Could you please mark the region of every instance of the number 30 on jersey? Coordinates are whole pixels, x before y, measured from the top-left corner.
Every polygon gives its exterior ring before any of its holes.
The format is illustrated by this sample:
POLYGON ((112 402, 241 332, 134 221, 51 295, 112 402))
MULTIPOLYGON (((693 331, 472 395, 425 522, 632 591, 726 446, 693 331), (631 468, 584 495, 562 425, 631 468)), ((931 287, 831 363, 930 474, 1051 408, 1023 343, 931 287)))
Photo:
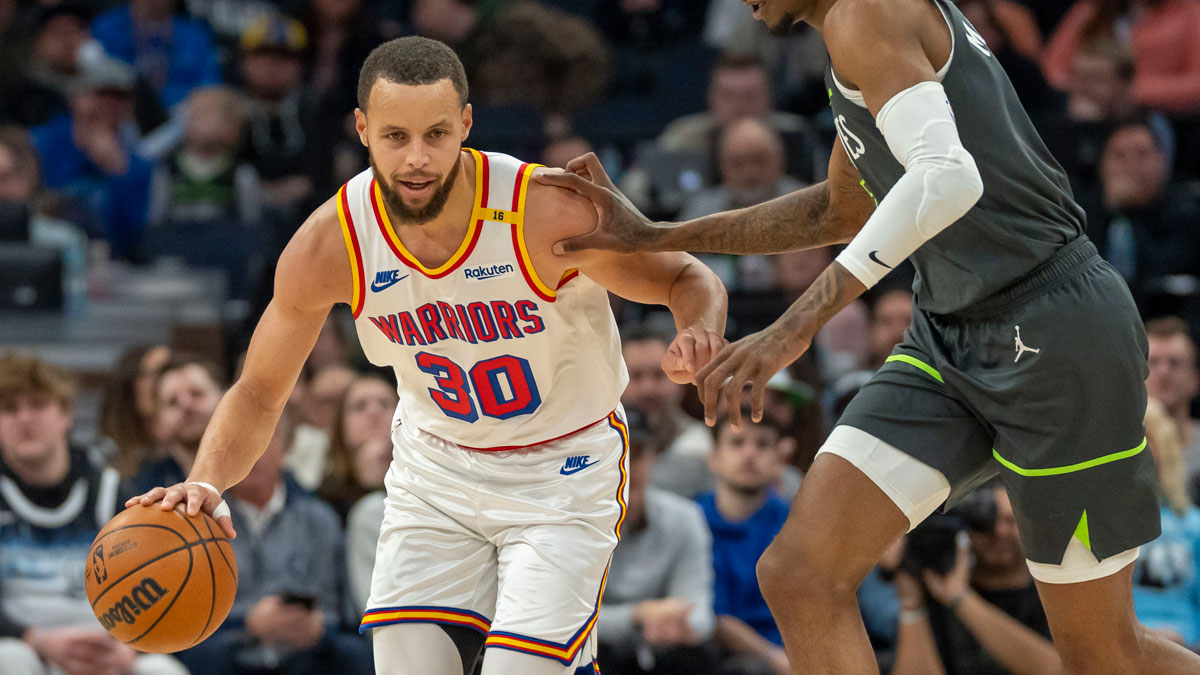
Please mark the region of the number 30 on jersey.
POLYGON ((534 412, 542 401, 528 361, 520 357, 505 355, 479 361, 467 371, 447 357, 420 351, 416 357, 418 368, 422 371, 433 375, 438 388, 428 388, 431 398, 447 416, 470 423, 477 421, 480 412, 495 419, 505 419, 534 412))

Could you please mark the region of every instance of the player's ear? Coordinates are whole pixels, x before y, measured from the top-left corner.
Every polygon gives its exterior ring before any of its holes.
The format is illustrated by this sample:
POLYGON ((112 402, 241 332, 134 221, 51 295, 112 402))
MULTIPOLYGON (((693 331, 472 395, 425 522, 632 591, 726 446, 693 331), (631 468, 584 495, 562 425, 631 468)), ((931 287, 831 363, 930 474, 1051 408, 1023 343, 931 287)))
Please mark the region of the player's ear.
POLYGON ((366 113, 359 108, 354 109, 355 127, 361 142, 364 147, 369 146, 366 134, 366 113))
POLYGON ((465 142, 469 136, 469 134, 473 124, 473 113, 471 104, 467 102, 464 106, 462 113, 462 120, 463 133, 459 143, 465 142))

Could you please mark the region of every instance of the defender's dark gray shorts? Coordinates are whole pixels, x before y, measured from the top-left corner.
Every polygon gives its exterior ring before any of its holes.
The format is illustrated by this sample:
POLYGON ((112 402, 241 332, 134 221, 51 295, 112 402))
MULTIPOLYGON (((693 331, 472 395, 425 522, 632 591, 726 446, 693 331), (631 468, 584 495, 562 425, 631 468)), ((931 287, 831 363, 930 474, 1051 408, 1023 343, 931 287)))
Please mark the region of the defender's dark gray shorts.
POLYGON ((1100 560, 1152 541, 1160 532, 1156 473, 1142 427, 1146 403, 1146 339, 1142 322, 1123 279, 1099 254, 1085 236, 1069 244, 1014 285, 956 315, 936 315, 914 309, 913 324, 885 364, 851 402, 838 424, 863 430, 941 472, 952 487, 944 509, 999 471, 1011 498, 1026 557, 1036 563, 1057 565, 1074 535, 1100 560))

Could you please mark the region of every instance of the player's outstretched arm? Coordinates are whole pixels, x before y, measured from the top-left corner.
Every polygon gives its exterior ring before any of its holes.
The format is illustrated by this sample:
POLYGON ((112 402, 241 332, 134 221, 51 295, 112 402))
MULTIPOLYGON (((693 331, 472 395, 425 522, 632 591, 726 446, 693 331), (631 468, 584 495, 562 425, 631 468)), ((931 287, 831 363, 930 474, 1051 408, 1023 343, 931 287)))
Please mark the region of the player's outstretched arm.
POLYGON ((727 308, 727 294, 719 279, 712 271, 689 254, 677 252, 645 252, 622 254, 593 249, 556 256, 550 248, 556 239, 566 234, 589 231, 595 227, 596 214, 587 201, 571 192, 535 185, 530 189, 526 214, 526 238, 537 273, 556 280, 568 269, 575 269, 619 296, 639 303, 665 305, 672 313, 678 333, 662 364, 669 377, 680 384, 693 382, 695 372, 727 343, 723 338, 727 308))
POLYGON ((351 300, 351 269, 332 200, 318 209, 297 232, 279 259, 274 282, 275 294, 254 331, 240 379, 224 394, 202 439, 194 466, 185 483, 154 489, 125 503, 129 506, 135 503, 150 504, 161 500, 164 510, 184 503, 190 516, 202 510, 216 517, 228 536, 235 536, 231 521, 220 494, 244 478, 266 448, 285 404, 333 304, 351 300))
POLYGON ((573 190, 591 200, 598 214, 598 226, 594 231, 563 240, 556 245, 556 253, 570 253, 593 248, 621 252, 650 251, 693 251, 744 254, 778 253, 848 242, 872 213, 874 202, 860 185, 860 178, 840 144, 835 144, 831 154, 827 180, 755 206, 710 215, 679 223, 652 222, 640 213, 614 186, 595 155, 590 153, 571 161, 565 173, 540 172, 536 179, 545 184, 573 190))

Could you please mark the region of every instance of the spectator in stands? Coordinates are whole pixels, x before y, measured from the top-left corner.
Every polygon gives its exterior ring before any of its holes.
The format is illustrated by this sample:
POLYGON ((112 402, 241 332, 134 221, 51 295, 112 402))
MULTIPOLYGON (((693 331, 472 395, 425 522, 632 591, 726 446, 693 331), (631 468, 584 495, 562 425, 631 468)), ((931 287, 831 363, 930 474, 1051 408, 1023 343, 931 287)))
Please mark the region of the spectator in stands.
POLYGON ((1200 221, 1200 186, 1171 181, 1170 170, 1160 141, 1145 117, 1117 123, 1105 142, 1100 169, 1104 211, 1088 218, 1092 231, 1089 236, 1097 243, 1104 257, 1123 274, 1137 297, 1153 292, 1156 279, 1168 275, 1181 274, 1200 275, 1200 228, 1194 225, 1200 221))
POLYGON ((661 367, 662 359, 666 356, 669 339, 644 323, 622 330, 622 351, 629 374, 629 383, 622 397, 622 402, 640 409, 645 415, 652 434, 654 447, 662 449, 651 473, 651 485, 689 498, 712 488, 712 476, 708 466, 708 456, 712 446, 711 434, 703 424, 690 416, 680 407, 685 388, 670 381, 661 367))
POLYGON ((78 73, 78 51, 89 38, 89 23, 93 11, 83 2, 75 1, 40 7, 36 12, 32 29, 32 42, 27 59, 21 64, 19 73, 10 73, 15 78, 0 89, 0 120, 14 123, 23 127, 31 127, 46 123, 53 117, 67 111, 73 80, 78 73))
POLYGON ((269 444, 248 475, 225 494, 238 527, 238 535, 232 542, 238 565, 238 593, 229 616, 218 630, 203 643, 178 655, 196 673, 250 673, 269 672, 285 675, 338 673, 356 675, 374 672, 367 641, 341 630, 346 588, 343 534, 337 516, 329 506, 306 492, 282 470, 293 427, 287 416, 281 417, 269 444))
POLYGON ((308 490, 317 490, 326 475, 328 468, 331 431, 341 403, 348 389, 357 376, 355 371, 345 365, 331 365, 314 372, 297 404, 300 414, 292 443, 285 461, 286 467, 300 484, 308 490))
POLYGON ((165 439, 166 456, 145 461, 131 481, 127 492, 141 494, 157 486, 167 486, 183 482, 191 468, 205 430, 226 387, 224 379, 213 363, 201 357, 185 354, 173 354, 159 370, 155 384, 156 426, 165 439))
POLYGON ((1191 404, 1200 393, 1200 373, 1197 369, 1197 348, 1188 326, 1183 320, 1176 317, 1161 317, 1146 322, 1149 375, 1146 382, 1149 396, 1159 401, 1175 424, 1177 437, 1193 500, 1200 498, 1200 421, 1191 416, 1191 404))
POLYGON ((1064 17, 1048 43, 1043 59, 1043 67, 1050 83, 1061 89, 1066 88, 1073 58, 1080 45, 1092 39, 1107 37, 1126 41, 1132 52, 1135 65, 1133 92, 1138 103, 1153 110, 1179 114, 1200 112, 1200 43, 1192 38, 1200 32, 1200 5, 1192 0, 1078 0, 1064 17))
POLYGON ((338 133, 337 125, 324 118, 317 100, 306 90, 304 82, 305 53, 309 45, 307 32, 299 21, 289 17, 271 16, 254 23, 242 36, 240 44, 240 71, 249 109, 249 133, 248 156, 262 178, 263 199, 277 214, 284 241, 302 221, 302 214, 333 191, 331 184, 333 143, 338 133))
POLYGON ((597 621, 600 651, 598 660, 603 662, 605 673, 620 675, 654 674, 659 675, 704 672, 716 657, 708 643, 713 627, 713 580, 711 538, 702 512, 694 502, 651 486, 648 481, 657 453, 646 418, 636 407, 625 408, 629 436, 629 492, 621 542, 614 552, 597 621))
POLYGON ((99 434, 115 444, 113 464, 123 478, 131 478, 144 462, 162 459, 165 450, 157 426, 156 406, 154 386, 159 371, 170 357, 170 350, 165 345, 137 345, 126 350, 115 366, 105 385, 100 405, 99 434))
POLYGON ((612 42, 621 45, 651 49, 658 49, 675 42, 694 39, 702 30, 707 12, 707 3, 684 0, 621 0, 617 2, 599 2, 595 22, 612 42))
POLYGON ((804 180, 812 178, 813 149, 806 122, 798 115, 774 110, 770 80, 762 58, 755 54, 727 54, 721 56, 713 69, 707 95, 707 110, 675 120, 665 129, 656 142, 662 148, 667 150, 690 149, 702 151, 711 158, 713 167, 718 166, 716 149, 721 128, 735 121, 747 118, 763 119, 784 138, 784 144, 787 149, 788 173, 804 180))
POLYGON ((543 151, 542 162, 545 166, 553 168, 565 168, 570 160, 583 155, 594 150, 591 144, 586 138, 580 136, 571 136, 547 144, 543 151))
POLYGON ((129 0, 127 5, 113 9, 97 17, 92 25, 92 33, 108 53, 133 66, 139 75, 157 94, 164 108, 172 108, 186 99, 194 88, 220 83, 220 73, 216 48, 206 25, 176 13, 176 0, 129 0))
POLYGON ((903 341, 905 332, 911 324, 913 308, 913 294, 908 288, 886 288, 875 296, 870 306, 869 350, 868 361, 864 366, 870 370, 875 370, 882 366, 894 347, 903 341))
MULTIPOLYGON (((719 161, 717 149, 721 128, 733 122, 747 118, 765 120, 784 140, 786 173, 803 181, 812 181, 817 150, 805 118, 795 114, 774 110, 769 75, 762 57, 757 54, 724 54, 714 65, 707 93, 707 110, 682 117, 671 122, 655 141, 652 151, 658 153, 695 153, 706 159, 708 167, 697 188, 716 184, 719 161)), ((628 171, 621 181, 621 190, 640 206, 654 209, 652 177, 639 169, 628 171)))
POLYGON ((321 106, 334 115, 352 113, 357 93, 358 70, 368 54, 382 39, 376 23, 362 0, 306 0, 299 9, 298 16, 309 37, 309 45, 305 55, 308 84, 321 106))
POLYGON ((586 104, 594 102, 604 93, 610 74, 610 57, 608 44, 591 24, 567 13, 530 0, 520 0, 506 5, 478 30, 472 49, 477 56, 468 69, 468 78, 476 104, 523 104, 541 113, 549 136, 555 138, 564 136, 570 128, 567 116, 586 104))
POLYGON ((182 144, 167 155, 154 172, 147 227, 185 227, 189 225, 215 225, 255 227, 261 224, 263 217, 258 174, 254 167, 241 159, 245 124, 245 103, 234 89, 222 86, 196 88, 185 101, 182 144))
POLYGON ((720 417, 713 428, 714 444, 708 461, 716 480, 716 490, 698 498, 713 537, 715 640, 725 653, 725 673, 770 673, 788 675, 792 672, 782 645, 781 634, 758 587, 756 569, 758 559, 783 526, 789 505, 770 488, 778 482, 785 460, 781 444, 781 429, 766 415, 760 423, 752 423, 747 409, 739 431, 730 428, 727 414, 720 417))
POLYGON ((55 673, 126 673, 175 675, 187 672, 170 656, 142 655, 105 633, 98 624, 85 593, 82 570, 87 563, 91 543, 100 529, 119 509, 117 472, 96 463, 86 449, 70 445, 68 435, 72 424, 73 384, 63 369, 36 359, 9 354, 0 358, 0 578, 4 585, 0 613, 23 626, 24 644, 9 640, 3 653, 17 657, 2 661, 4 673, 51 675, 55 673), (15 669, 23 660, 26 670, 15 669))
POLYGON ((20 212, 27 221, 29 244, 59 248, 64 252, 64 278, 69 284, 83 280, 86 263, 87 236, 79 227, 66 221, 46 215, 41 208, 42 187, 38 155, 27 132, 15 126, 0 126, 0 205, 20 212))
POLYGON ((1189 498, 1187 491, 1186 467, 1174 422, 1163 405, 1151 397, 1148 404, 1145 420, 1148 443, 1158 469, 1162 505, 1161 512, 1162 533, 1158 538, 1142 547, 1133 574, 1133 601, 1138 620, 1149 628, 1161 631, 1177 642, 1192 649, 1200 648, 1200 510, 1189 498))
POLYGON ((139 135, 133 120, 132 93, 136 76, 130 67, 115 59, 101 56, 86 63, 72 86, 69 111, 32 130, 34 143, 40 157, 46 187, 56 192, 67 201, 66 215, 93 234, 107 239, 117 257, 128 256, 134 249, 144 227, 152 166, 148 160, 138 155, 135 149, 139 135))
MULTIPOLYGON (((1062 672, 1061 661, 1051 641, 1048 623, 1021 547, 1016 520, 1006 490, 998 481, 979 489, 973 499, 962 507, 969 525, 969 547, 959 546, 953 568, 943 575, 930 569, 920 570, 920 579, 932 601, 925 616, 919 601, 900 587, 902 607, 910 614, 901 617, 902 627, 906 620, 929 621, 941 661, 947 673, 985 675, 1019 672, 1062 672)), ((911 534, 907 545, 914 546, 914 540, 911 534)), ((922 669, 911 674, 932 672, 922 669)))
MULTIPOLYGON (((722 127, 718 143, 718 160, 720 183, 690 196, 679 214, 679 219, 688 219, 761 203, 804 187, 804 183, 784 174, 785 150, 781 136, 770 125, 758 118, 745 118, 722 127)), ((702 261, 715 271, 729 290, 764 290, 770 279, 770 262, 763 256, 738 256, 715 254, 699 254, 702 261)))
POLYGON ((391 438, 392 425, 398 402, 396 386, 380 375, 366 374, 355 377, 348 386, 339 404, 331 426, 327 468, 317 495, 334 507, 344 524, 351 507, 370 492, 382 488, 385 475, 391 463, 393 444, 391 438))

